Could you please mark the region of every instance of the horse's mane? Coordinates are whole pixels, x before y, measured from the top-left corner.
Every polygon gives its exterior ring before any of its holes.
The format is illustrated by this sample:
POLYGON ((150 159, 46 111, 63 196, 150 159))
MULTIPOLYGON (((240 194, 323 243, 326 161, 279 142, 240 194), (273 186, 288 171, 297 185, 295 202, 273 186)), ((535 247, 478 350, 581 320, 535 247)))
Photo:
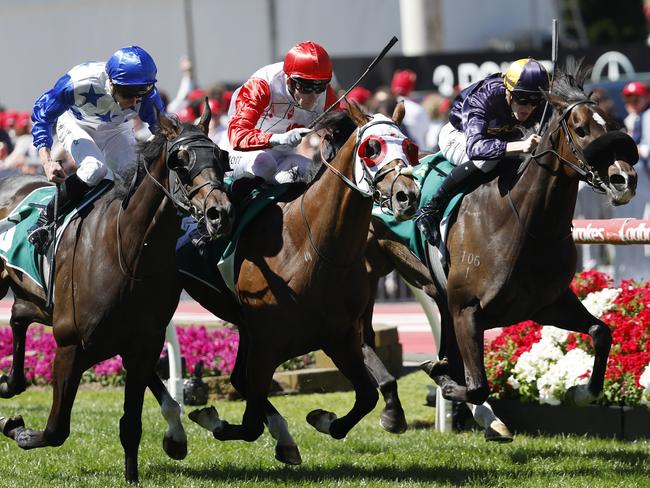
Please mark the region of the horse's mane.
POLYGON ((325 114, 321 120, 313 127, 313 131, 324 130, 328 130, 332 136, 334 143, 340 148, 347 140, 357 127, 355 123, 346 111, 332 111, 332 112, 325 114))
POLYGON ((551 94, 559 96, 569 101, 587 100, 588 96, 584 91, 583 87, 586 80, 591 72, 591 67, 583 66, 583 59, 579 60, 569 59, 565 64, 565 68, 557 70, 550 90, 551 94))
POLYGON ((136 151, 136 158, 137 164, 131 166, 124 171, 121 175, 115 174, 114 186, 106 195, 104 201, 107 205, 116 200, 123 200, 127 195, 131 186, 136 171, 138 172, 136 179, 136 189, 142 181, 144 174, 144 168, 142 163, 149 165, 154 161, 159 158, 166 140, 158 131, 152 140, 138 143, 136 151))

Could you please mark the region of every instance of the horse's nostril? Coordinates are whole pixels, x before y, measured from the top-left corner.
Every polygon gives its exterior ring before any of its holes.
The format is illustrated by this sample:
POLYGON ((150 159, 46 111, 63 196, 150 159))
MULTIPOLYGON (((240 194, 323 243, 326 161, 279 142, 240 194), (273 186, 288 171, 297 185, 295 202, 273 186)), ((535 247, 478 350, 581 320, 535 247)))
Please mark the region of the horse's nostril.
POLYGON ((620 174, 614 174, 609 177, 609 179, 611 184, 616 186, 620 185, 624 185, 626 184, 626 180, 624 176, 620 174))
POLYGON ((217 222, 220 220, 221 214, 219 210, 215 207, 211 207, 207 209, 206 214, 206 219, 207 219, 211 222, 217 222))
POLYGON ((408 202, 409 199, 407 194, 403 191, 398 191, 395 195, 396 200, 400 203, 408 202))

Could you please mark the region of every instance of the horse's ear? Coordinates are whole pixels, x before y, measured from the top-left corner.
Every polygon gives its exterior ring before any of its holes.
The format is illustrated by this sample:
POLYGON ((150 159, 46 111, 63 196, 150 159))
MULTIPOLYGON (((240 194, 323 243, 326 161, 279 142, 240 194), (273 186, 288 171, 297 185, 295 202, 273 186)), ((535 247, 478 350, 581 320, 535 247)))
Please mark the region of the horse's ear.
POLYGON ((391 119, 399 126, 402 122, 405 114, 405 110, 404 103, 405 102, 401 101, 395 106, 391 119))
POLYGON ((201 128, 206 135, 208 135, 209 127, 209 123, 212 116, 210 107, 208 102, 208 98, 205 97, 202 114, 199 121, 197 125, 201 128))
POLYGON ((360 107, 354 100, 351 102, 346 99, 347 109, 348 113, 350 117, 358 127, 365 125, 368 121, 368 116, 364 113, 360 107))
POLYGON ((562 113, 569 104, 567 100, 562 97, 558 95, 555 95, 550 92, 542 90, 542 94, 546 99, 554 108, 558 113, 562 113))
POLYGON ((180 135, 181 129, 177 119, 164 112, 159 112, 157 119, 160 129, 161 134, 168 140, 172 140, 180 135))

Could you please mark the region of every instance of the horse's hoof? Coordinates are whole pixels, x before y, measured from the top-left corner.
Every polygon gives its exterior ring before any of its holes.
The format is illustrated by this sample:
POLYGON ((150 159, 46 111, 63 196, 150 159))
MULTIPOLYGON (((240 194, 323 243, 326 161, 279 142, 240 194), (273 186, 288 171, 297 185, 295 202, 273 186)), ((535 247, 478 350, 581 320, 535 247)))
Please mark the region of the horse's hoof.
POLYGON ((6 436, 10 438, 15 439, 16 429, 20 428, 24 428, 25 425, 22 416, 18 416, 6 417, 0 417, 0 431, 6 436))
POLYGON ((11 387, 9 383, 9 377, 3 374, 0 378, 0 398, 8 399, 13 397, 25 391, 26 387, 26 381, 24 381, 11 387))
POLYGON ((403 408, 394 408, 390 409, 386 408, 381 412, 379 423, 383 429, 390 433, 397 434, 404 433, 407 429, 407 424, 403 408))
POLYGON ((505 424, 501 421, 495 420, 485 430, 485 440, 488 441, 502 443, 508 443, 513 441, 513 434, 509 430, 505 424))
POLYGON ((165 436, 163 439, 163 449, 168 456, 172 459, 177 460, 181 460, 185 458, 188 452, 187 447, 187 441, 181 442, 176 441, 170 437, 165 436))
POLYGON ((38 431, 30 429, 23 428, 18 431, 15 437, 16 442, 20 448, 27 450, 35 448, 43 447, 47 445, 44 441, 43 431, 38 431))
POLYGON ((188 418, 193 421, 202 427, 212 432, 219 426, 220 422, 219 416, 217 411, 214 406, 211 406, 195 410, 189 413, 188 418))
POLYGON ((275 452, 275 458, 279 461, 285 464, 290 465, 300 465, 302 462, 301 456, 298 447, 294 445, 292 447, 291 445, 285 446, 276 445, 275 452))
POLYGON ((419 368, 423 371, 432 379, 436 380, 436 377, 443 375, 448 375, 449 371, 449 365, 447 359, 435 361, 430 360, 424 362, 419 365, 419 368))
POLYGON ((326 411, 322 409, 317 409, 312 411, 308 414, 306 418, 307 422, 320 432, 326 434, 330 435, 330 427, 333 421, 337 419, 336 414, 326 411))
POLYGON ((566 391, 564 399, 564 404, 571 406, 578 406, 580 407, 588 405, 593 402, 597 397, 591 393, 586 385, 576 385, 571 387, 566 391))

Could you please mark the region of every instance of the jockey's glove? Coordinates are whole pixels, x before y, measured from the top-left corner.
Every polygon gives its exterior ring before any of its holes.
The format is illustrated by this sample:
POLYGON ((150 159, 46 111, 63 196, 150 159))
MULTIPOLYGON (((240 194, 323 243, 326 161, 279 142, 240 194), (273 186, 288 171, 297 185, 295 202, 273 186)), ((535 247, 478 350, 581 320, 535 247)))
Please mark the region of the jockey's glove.
POLYGON ((278 146, 286 146, 295 147, 299 145, 301 141, 304 134, 311 132, 311 129, 305 128, 296 128, 287 132, 279 134, 273 134, 269 140, 269 142, 273 147, 278 146))

